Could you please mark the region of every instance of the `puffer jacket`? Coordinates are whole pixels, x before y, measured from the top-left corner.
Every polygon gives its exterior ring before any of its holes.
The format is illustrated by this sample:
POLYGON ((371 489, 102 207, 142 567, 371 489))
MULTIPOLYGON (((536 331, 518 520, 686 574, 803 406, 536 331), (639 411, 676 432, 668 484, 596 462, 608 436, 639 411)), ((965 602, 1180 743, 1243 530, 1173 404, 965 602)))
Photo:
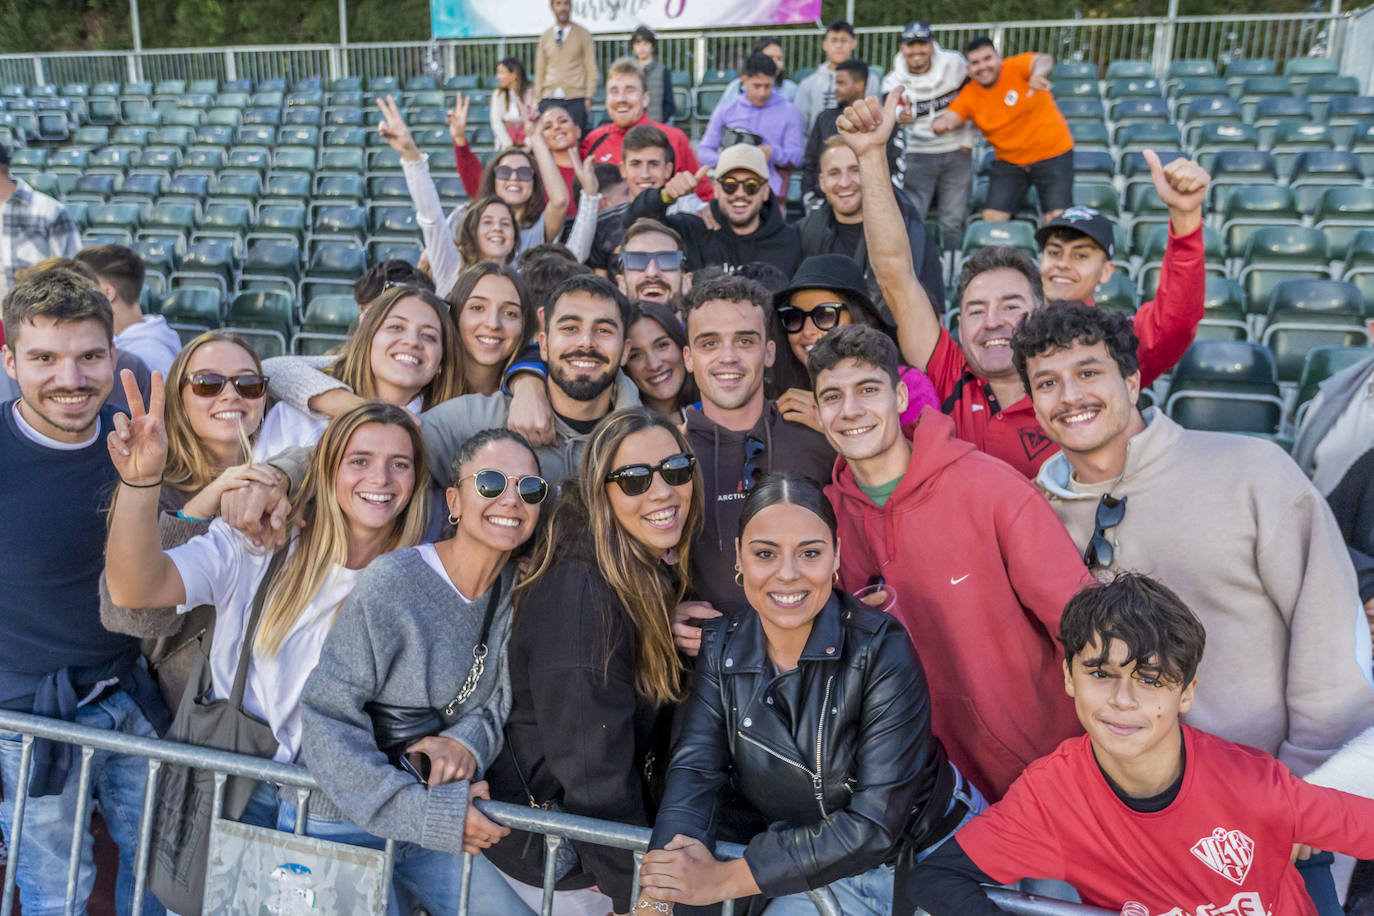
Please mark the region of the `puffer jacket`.
POLYGON ((921 665, 907 633, 895 619, 837 590, 816 618, 796 669, 778 674, 766 655, 766 641, 758 613, 752 612, 706 622, 689 705, 667 775, 666 795, 656 818, 650 849, 662 848, 678 833, 713 845, 719 790, 729 781, 772 825, 749 841, 744 858, 765 897, 804 892, 865 871, 940 839, 955 826, 947 815, 956 777, 938 740, 931 735, 929 695, 921 665))

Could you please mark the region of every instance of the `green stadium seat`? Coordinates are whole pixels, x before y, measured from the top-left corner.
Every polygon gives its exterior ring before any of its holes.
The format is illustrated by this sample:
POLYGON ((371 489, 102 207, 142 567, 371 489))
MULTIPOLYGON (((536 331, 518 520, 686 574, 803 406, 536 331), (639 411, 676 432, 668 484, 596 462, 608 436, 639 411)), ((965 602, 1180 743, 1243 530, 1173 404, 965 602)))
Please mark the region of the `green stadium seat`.
POLYGON ((239 278, 240 289, 272 289, 283 290, 296 299, 299 293, 301 270, 301 249, 298 242, 280 238, 262 238, 250 243, 243 262, 243 268, 239 278))
POLYGON ((1274 60, 1263 58, 1247 59, 1239 58, 1231 60, 1227 63, 1223 74, 1233 93, 1238 93, 1244 79, 1248 77, 1259 76, 1272 76, 1277 74, 1277 70, 1274 60))
POLYGON ((268 185, 280 175, 298 172, 312 173, 317 165, 315 149, 295 146, 277 147, 272 163, 272 174, 268 185))
POLYGON ((1110 100, 1135 97, 1150 98, 1162 98, 1164 94, 1164 88, 1162 82, 1152 77, 1121 78, 1108 81, 1105 94, 1106 99, 1110 100))
POLYGON ((301 284, 301 296, 307 304, 313 296, 322 292, 343 293, 351 292, 352 286, 367 268, 366 252, 360 244, 322 240, 314 249, 306 275, 301 284))
POLYGON ((171 126, 185 126, 193 129, 204 125, 207 121, 207 111, 198 108, 182 107, 168 114, 164 119, 164 125, 171 126))
POLYGON ((230 149, 227 168, 239 171, 251 171, 260 176, 265 175, 270 161, 269 151, 265 147, 249 146, 238 146, 230 149))
POLYGON ((1100 88, 1098 82, 1094 79, 1070 79, 1068 80, 1055 80, 1052 84, 1052 91, 1057 99, 1075 97, 1100 98, 1100 88))
POLYGON ((1305 212, 1311 212, 1327 190, 1339 186, 1360 186, 1365 178, 1359 158, 1352 152, 1337 150, 1318 150, 1301 153, 1296 157, 1290 175, 1290 186, 1294 191, 1300 208, 1305 212))
POLYGON ((139 159, 139 167, 144 169, 161 171, 166 174, 180 168, 184 160, 182 148, 174 146, 150 146, 144 149, 139 159))
POLYGON ((1155 74, 1153 64, 1145 60, 1113 60, 1108 66, 1104 79, 1109 82, 1116 80, 1136 80, 1153 78, 1155 74))
POLYGON ((1359 95, 1359 82, 1356 77, 1345 75, 1314 75, 1307 83, 1303 93, 1312 110, 1314 118, 1325 121, 1332 100, 1338 97, 1355 97, 1359 95))
POLYGON ((1272 145, 1274 136, 1279 125, 1286 122, 1310 123, 1313 119, 1311 107, 1304 99, 1287 96, 1281 97, 1266 97, 1259 100, 1252 116, 1247 117, 1254 125, 1259 135, 1262 147, 1272 145))
POLYGON ((1106 152, 1110 146, 1110 135, 1106 124, 1100 119, 1069 119, 1068 124, 1075 146, 1075 151, 1096 150, 1106 152))
MULTIPOLYGON (((1186 77, 1168 82, 1166 91, 1168 97, 1181 107, 1188 102, 1205 99, 1212 99, 1232 101, 1229 97, 1225 81, 1218 76, 1199 76, 1197 77, 1186 77)), ((1179 114, 1179 121, 1186 120, 1179 114)))
POLYGON ((269 125, 243 125, 236 130, 233 142, 237 145, 245 146, 273 147, 277 142, 277 129, 269 125))
POLYGON ((1105 120, 1106 111, 1101 100, 1094 97, 1085 98, 1081 97, 1072 97, 1058 100, 1058 107, 1065 118, 1105 120))
MULTIPOLYGON (((1167 245, 1168 225, 1167 221, 1144 223, 1145 241, 1136 249, 1141 258, 1141 264, 1135 273, 1142 301, 1153 299, 1157 290, 1162 267, 1163 256, 1167 245)), ((1221 234, 1215 227, 1205 224, 1202 228, 1207 275, 1223 277, 1227 276, 1225 250, 1221 234)))
POLYGON ((225 107, 216 107, 207 112, 206 126, 221 127, 228 127, 231 131, 239 127, 242 121, 242 113, 240 109, 225 107))
POLYGON ((1298 382, 1307 352, 1317 346, 1361 346, 1367 342, 1363 299, 1358 289, 1351 284, 1336 279, 1287 279, 1274 288, 1269 305, 1262 342, 1270 347, 1275 356, 1278 377, 1281 381, 1298 382))
POLYGON ((1341 148, 1348 148, 1360 123, 1374 121, 1374 96, 1333 96, 1327 105, 1326 120, 1332 131, 1334 139, 1341 148))
POLYGON ((318 89, 298 89, 292 91, 286 96, 285 103, 288 109, 297 108, 321 108, 325 105, 324 92, 318 89))
POLYGON ((1311 401, 1316 397, 1320 384, 1333 375, 1367 358, 1371 353, 1370 347, 1366 344, 1351 346, 1317 346, 1307 351, 1299 378, 1293 423, 1294 428, 1300 427, 1311 401))
POLYGON ((127 176, 119 190, 120 196, 138 198, 147 204, 161 197, 164 192, 168 176, 160 170, 147 172, 140 170, 136 170, 127 176))
POLYGON ((1295 277, 1320 279, 1329 276, 1329 254, 1325 234, 1317 228, 1301 226, 1271 226, 1256 229, 1248 239, 1238 280, 1245 291, 1251 313, 1260 314, 1269 306, 1271 294, 1280 283, 1295 277))
POLYGON ((167 186, 167 193, 174 195, 194 198, 199 202, 203 203, 210 193, 210 176, 202 175, 178 173, 173 175, 167 186))
POLYGON ((1374 188, 1347 185, 1324 188, 1311 212, 1317 228, 1324 232, 1328 240, 1329 252, 1333 260, 1344 261, 1348 255, 1356 234, 1362 230, 1374 225, 1374 188))
POLYGON ((361 148, 348 147, 326 148, 322 150, 316 174, 317 186, 324 177, 337 176, 356 176, 361 179, 365 171, 365 154, 361 148))
POLYGON ((73 145, 92 147, 102 146, 110 142, 110 130, 108 126, 89 125, 77 129, 71 137, 73 145))
POLYGON ((1251 342, 1226 340, 1198 340, 1189 349, 1175 369, 1165 412, 1188 429, 1277 434, 1283 413, 1283 403, 1277 382, 1273 356, 1267 348, 1251 342))
POLYGON ((1115 122, 1160 121, 1170 121, 1171 117, 1166 100, 1159 98, 1125 98, 1111 103, 1108 119, 1115 122))
POLYGON ((142 216, 140 206, 132 203, 113 204, 92 205, 88 212, 89 228, 105 232, 115 231, 120 233, 125 237, 124 246, 131 246, 140 226, 142 216))
POLYGON ((159 201, 148 213, 138 234, 138 238, 165 237, 174 237, 180 239, 183 244, 188 241, 196 222, 196 206, 190 203, 168 202, 159 201))
POLYGON ((300 247, 305 239, 307 209, 302 203, 272 202, 263 204, 259 210, 248 240, 265 239, 287 240, 300 247))
POLYGON ((1293 193, 1290 189, 1273 184, 1261 185, 1241 185, 1229 187, 1222 208, 1223 225, 1222 230, 1229 258, 1243 257, 1250 237, 1257 229, 1268 226, 1296 226, 1301 219, 1293 193))
MULTIPOLYGON (((1072 153, 1075 180, 1091 180, 1112 181, 1116 170, 1115 162, 1109 152, 1097 150, 1087 150, 1075 148, 1072 153)), ((995 156, 993 150, 988 150, 979 174, 986 174, 995 156)))
POLYGON ((224 238, 235 242, 235 257, 242 258, 252 219, 252 210, 247 204, 227 202, 214 202, 207 205, 202 219, 193 236, 193 241, 205 238, 224 238))
POLYGON ((1219 74, 1216 65, 1211 59, 1176 59, 1171 62, 1166 71, 1166 80, 1175 81, 1190 78, 1215 78, 1219 74))
POLYGON ((306 306, 301 327, 292 339, 292 352, 302 355, 320 355, 338 347, 346 340, 352 323, 359 316, 358 306, 351 295, 335 294, 316 295, 306 306))
POLYGON ((332 108, 326 112, 324 121, 326 125, 337 126, 353 126, 362 127, 364 123, 363 109, 359 106, 350 105, 332 108))
POLYGON ((122 182, 119 176, 107 174, 88 174, 79 177, 74 188, 75 192, 100 194, 105 199, 117 192, 122 182))
POLYGON ((1374 303, 1374 229, 1366 228, 1356 232, 1349 243, 1344 263, 1341 270, 1341 279, 1351 283, 1360 291, 1366 303, 1374 303))
POLYGON ((170 277, 172 289, 183 285, 202 286, 212 284, 220 288, 223 295, 227 297, 229 290, 233 288, 236 265, 234 245, 232 240, 224 238, 202 238, 188 245, 176 271, 170 277))
POLYGON ((1099 285, 1094 292, 1093 299, 1096 307, 1129 315, 1134 315, 1139 305, 1135 285, 1124 271, 1116 270, 1107 282, 1099 285))
POLYGON ((1006 245, 1016 247, 1027 253, 1034 260, 1038 259, 1039 251, 1034 237, 1035 227, 1020 221, 990 222, 975 218, 968 224, 963 238, 960 261, 980 248, 997 245, 1006 245))
POLYGON ((1100 211, 1113 220, 1118 219, 1120 215, 1120 203, 1118 195, 1113 183, 1098 181, 1075 181, 1073 185, 1073 200, 1075 204, 1091 207, 1100 211))
POLYGON ((1335 148, 1330 130, 1325 123, 1286 121, 1276 125, 1269 148, 1274 157, 1280 176, 1289 176, 1292 166, 1299 154, 1311 150, 1329 150, 1335 148))
POLYGON ((251 107, 243 111, 242 124, 278 126, 283 122, 280 107, 251 107))
POLYGON ((311 195, 311 178, 309 172, 299 171, 275 172, 268 179, 263 202, 293 202, 308 203, 311 195))
POLYGON ((307 256, 312 255, 318 245, 344 242, 361 246, 366 236, 368 223, 366 210, 362 206, 334 205, 324 205, 315 210, 311 230, 306 239, 307 256))
POLYGON ((1179 127, 1167 122, 1149 121, 1125 124, 1118 129, 1116 139, 1122 153, 1136 152, 1144 149, 1167 150, 1180 150, 1182 143, 1179 127))
POLYGON ((292 297, 284 291, 259 289, 240 292, 231 300, 223 327, 244 339, 262 359, 285 355, 292 335, 293 318, 292 297))
POLYGON ((183 286, 170 291, 162 306, 162 314, 169 326, 175 330, 184 344, 205 332, 221 327, 223 308, 223 295, 219 289, 212 287, 183 286))
POLYGON ((360 78, 356 77, 343 77, 331 80, 327 87, 328 91, 332 92, 349 91, 362 91, 362 82, 360 78))
POLYGON ((320 108, 312 107, 296 107, 288 109, 282 120, 283 125, 320 128, 324 122, 323 112, 320 108))
MULTIPOLYGON (((136 148, 128 147, 115 147, 111 146, 91 152, 88 158, 88 170, 93 172, 98 171, 117 173, 122 178, 128 171, 138 163, 139 156, 136 148)), ((11 164, 17 164, 13 156, 11 164)), ((38 150, 42 152, 46 156, 46 150, 38 150)))
POLYGON ((1307 95, 1309 87, 1314 80, 1336 76, 1339 72, 1339 61, 1335 58, 1294 57, 1288 60, 1285 64, 1283 72, 1285 77, 1289 79, 1294 94, 1307 95))
POLYGON ((1209 274, 1206 279, 1204 298, 1204 316, 1199 325, 1196 335, 1196 340, 1230 340, 1243 341, 1248 339, 1248 328, 1245 295, 1238 283, 1224 276, 1209 274))
POLYGON ((316 177, 313 205, 342 204, 363 205, 366 188, 364 178, 358 174, 342 175, 321 174, 316 177))
POLYGON ((255 206, 262 193, 262 181, 257 172, 242 172, 238 173, 229 172, 220 174, 216 189, 216 197, 232 197, 239 198, 255 206))
POLYGON ((314 150, 319 144, 320 131, 318 127, 306 125, 289 125, 279 129, 277 142, 280 146, 305 147, 314 150))
POLYGON ((346 148, 353 147, 361 148, 365 145, 367 132, 364 128, 355 126, 331 126, 323 128, 323 145, 327 150, 332 147, 346 148))
POLYGON ((217 174, 225 165, 225 153, 221 147, 208 146, 196 146, 189 149, 183 162, 183 168, 190 170, 203 170, 213 175, 217 174))
POLYGON ((402 172, 400 156, 392 149, 388 147, 379 149, 372 149, 367 152, 367 173, 369 177, 379 174, 391 173, 398 174, 402 172))
POLYGON ((1278 176, 1277 165, 1272 154, 1267 151, 1248 149, 1220 149, 1211 161, 1212 186, 1216 195, 1221 196, 1217 190, 1228 185, 1251 184, 1266 182, 1277 182, 1278 176))

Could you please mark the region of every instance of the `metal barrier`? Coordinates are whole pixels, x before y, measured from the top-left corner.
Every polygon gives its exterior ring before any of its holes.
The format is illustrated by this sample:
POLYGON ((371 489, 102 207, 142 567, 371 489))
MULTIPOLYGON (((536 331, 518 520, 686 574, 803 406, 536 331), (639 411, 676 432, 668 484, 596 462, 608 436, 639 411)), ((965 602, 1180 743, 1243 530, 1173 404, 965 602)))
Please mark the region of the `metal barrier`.
MULTIPOLYGON (((459 40, 175 49, 0 56, 0 82, 34 84, 92 83, 107 80, 320 78, 397 76, 401 79, 431 75, 441 80, 458 75, 491 76, 501 58, 515 55, 532 67, 537 36, 459 40)), ((1174 59, 1207 58, 1223 64, 1235 58, 1268 57, 1280 63, 1304 55, 1342 58, 1355 17, 1334 0, 1328 12, 1251 15, 1181 16, 936 24, 935 37, 947 47, 959 48, 975 35, 988 34, 1008 53, 1035 51, 1053 54, 1057 59, 1093 62, 1102 73, 1114 59, 1149 59, 1161 78, 1174 59)), ((737 70, 755 40, 767 34, 779 38, 790 72, 820 64, 819 26, 660 33, 659 57, 670 69, 689 72, 695 85, 711 70, 737 70)), ((886 71, 898 50, 900 26, 856 28, 859 56, 886 71)), ((629 53, 629 34, 598 34, 594 40, 600 68, 629 53)))
MULTIPOLYGON (((22 735, 21 762, 16 781, 17 787, 0 908, 0 916, 10 916, 14 909, 16 864, 22 852, 24 814, 35 739, 45 739, 80 747, 79 798, 74 819, 77 838, 87 817, 94 752, 103 751, 144 758, 148 766, 135 861, 136 875, 132 910, 138 912, 145 893, 145 878, 150 852, 151 818, 159 773, 166 763, 213 771, 217 776, 213 813, 219 815, 226 775, 242 776, 274 783, 296 791, 296 834, 304 833, 310 792, 321 791, 309 772, 302 767, 217 750, 104 730, 0 709, 0 732, 22 735)), ((548 852, 543 888, 542 916, 553 913, 555 852, 562 843, 570 840, 632 851, 635 860, 634 897, 638 892, 639 865, 651 839, 649 829, 506 803, 479 801, 476 806, 493 820, 511 828, 545 835, 548 852)), ((988 895, 1007 913, 1029 916, 1111 916, 1107 910, 1028 896, 998 888, 987 888, 988 895)), ((74 839, 69 857, 66 896, 67 913, 73 911, 81 843, 74 839)), ((821 916, 844 916, 833 894, 826 887, 808 893, 821 916)), ((466 853, 462 858, 462 882, 459 916, 467 913, 472 860, 466 853)), ((718 843, 715 852, 724 857, 740 857, 745 849, 739 845, 718 843)), ((388 877, 393 863, 395 842, 386 840, 385 867, 388 877)), ((722 916, 731 916, 734 907, 727 902, 722 916)))

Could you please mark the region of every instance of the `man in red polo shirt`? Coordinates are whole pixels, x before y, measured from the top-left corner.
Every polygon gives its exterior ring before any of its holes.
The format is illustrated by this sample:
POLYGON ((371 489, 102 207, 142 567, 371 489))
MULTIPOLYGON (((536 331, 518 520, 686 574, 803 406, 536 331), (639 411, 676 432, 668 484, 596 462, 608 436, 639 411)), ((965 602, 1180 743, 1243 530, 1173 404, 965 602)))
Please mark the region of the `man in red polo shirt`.
MULTIPOLYGON (((622 164, 625 133, 637 125, 648 124, 661 129, 669 141, 675 162, 674 171, 696 172, 701 165, 687 136, 678 128, 652 121, 647 115, 648 93, 641 70, 633 60, 622 59, 612 63, 607 75, 606 109, 611 121, 589 132, 583 139, 580 152, 584 158, 591 158, 598 163, 622 164)), ((712 198, 711 180, 703 179, 698 185, 696 193, 704 201, 712 198)))
MULTIPOLYGON (((897 224, 901 214, 891 188, 883 146, 895 123, 896 95, 884 106, 867 98, 848 108, 836 126, 859 157, 865 204, 865 238, 875 276, 897 324, 898 340, 906 363, 927 373, 942 401, 942 410, 953 418, 957 435, 1032 477, 1056 448, 1039 426, 1029 397, 1011 362, 1010 334, 1030 311, 1045 306, 1041 271, 1018 249, 996 246, 978 250, 962 267, 955 298, 960 308, 960 341, 953 341, 914 275, 908 246, 879 227, 897 224)), ((1201 315, 1202 287, 1198 284, 1186 293, 1196 301, 1163 296, 1142 308, 1136 317, 1140 361, 1155 374, 1141 379, 1146 386, 1179 358, 1178 339, 1191 336, 1201 315)), ((1200 233, 1201 207, 1210 177, 1193 164, 1180 159, 1162 168, 1155 158, 1151 166, 1156 189, 1169 209, 1172 226, 1200 233)))

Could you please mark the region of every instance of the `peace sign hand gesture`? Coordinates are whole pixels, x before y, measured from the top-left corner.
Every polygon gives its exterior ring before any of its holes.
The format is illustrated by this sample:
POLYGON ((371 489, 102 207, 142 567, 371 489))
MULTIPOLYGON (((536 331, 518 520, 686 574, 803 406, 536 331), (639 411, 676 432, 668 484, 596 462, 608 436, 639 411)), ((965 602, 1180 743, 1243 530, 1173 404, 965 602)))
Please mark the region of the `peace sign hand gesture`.
POLYGON ((376 103, 384 118, 378 125, 378 132, 400 156, 403 161, 412 162, 419 161, 421 157, 412 135, 401 114, 393 96, 389 95, 384 98, 377 98, 376 103))
POLYGON ((470 100, 460 92, 456 95, 454 108, 446 113, 445 120, 454 143, 459 146, 467 145, 466 129, 470 104, 470 100))
POLYGON ((584 158, 577 156, 575 147, 569 150, 572 160, 575 177, 583 193, 589 196, 599 195, 599 184, 595 172, 595 162, 591 156, 584 158))
POLYGON ((161 480, 167 454, 167 438, 164 420, 165 395, 163 378, 160 372, 152 372, 150 398, 146 410, 133 373, 125 368, 120 374, 129 407, 129 414, 117 414, 114 419, 115 431, 107 436, 107 449, 121 481, 134 486, 151 486, 161 480))

